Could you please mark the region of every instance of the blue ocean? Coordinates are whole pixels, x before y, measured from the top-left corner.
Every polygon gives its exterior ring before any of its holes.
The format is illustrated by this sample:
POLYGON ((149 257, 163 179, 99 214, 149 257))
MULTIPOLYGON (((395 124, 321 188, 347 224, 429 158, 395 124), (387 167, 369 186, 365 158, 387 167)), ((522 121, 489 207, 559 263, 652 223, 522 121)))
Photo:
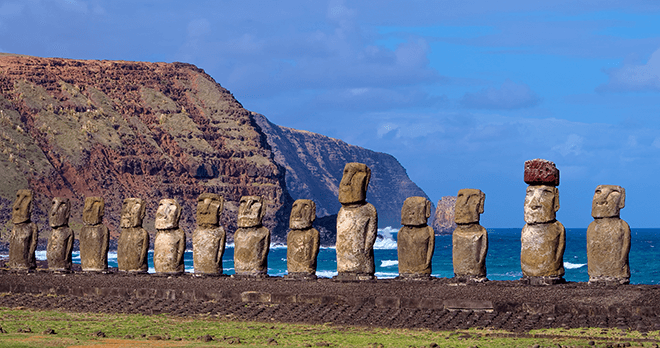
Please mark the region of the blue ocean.
MULTIPOLYGON (((489 247, 487 259, 488 279, 493 280, 518 280, 522 275, 520 268, 520 228, 513 229, 488 229, 489 237, 489 247)), ((631 229, 632 239, 630 256, 631 284, 660 284, 660 229, 631 229)), ((566 229, 566 249, 564 255, 565 279, 574 282, 588 282, 586 244, 586 229, 566 229)), ((396 240, 398 229, 389 228, 379 229, 379 238, 375 244, 376 274, 377 278, 393 278, 398 275, 397 244, 396 240)), ((436 236, 435 250, 433 258, 433 277, 453 278, 452 253, 452 236, 436 236)), ((271 245, 268 261, 270 276, 281 276, 287 273, 286 245, 271 245)), ((336 274, 336 256, 334 247, 322 247, 319 253, 317 276, 330 278, 336 274)), ((224 274, 233 274, 233 244, 228 244, 223 259, 224 274)), ((186 272, 193 272, 192 250, 185 253, 186 272)), ((117 267, 116 253, 112 252, 109 255, 109 267, 117 267)), ((37 259, 46 260, 45 251, 37 251, 37 259)), ((149 252, 150 272, 154 272, 152 262, 153 254, 149 252)), ((74 255, 74 263, 80 263, 79 255, 76 251, 74 255)))

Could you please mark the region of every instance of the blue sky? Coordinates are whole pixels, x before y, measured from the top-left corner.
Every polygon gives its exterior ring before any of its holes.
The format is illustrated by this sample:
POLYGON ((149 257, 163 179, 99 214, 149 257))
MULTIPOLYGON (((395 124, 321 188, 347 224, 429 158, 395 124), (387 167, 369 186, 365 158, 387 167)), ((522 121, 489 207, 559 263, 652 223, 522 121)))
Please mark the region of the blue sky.
POLYGON ((0 51, 46 57, 148 61, 181 61, 196 64, 232 93, 247 109, 261 113, 279 125, 321 133, 360 146, 394 155, 407 170, 409 175, 435 202, 444 195, 454 195, 462 188, 479 188, 487 194, 482 224, 487 227, 522 227, 524 198, 523 163, 527 159, 542 158, 554 161, 561 172, 559 220, 567 227, 584 228, 592 221, 590 211, 594 188, 601 183, 625 186, 628 200, 621 216, 633 227, 660 227, 656 217, 660 161, 660 4, 656 1, 469 1, 155 1, 57 1, 19 0, 0 2, 0 51))

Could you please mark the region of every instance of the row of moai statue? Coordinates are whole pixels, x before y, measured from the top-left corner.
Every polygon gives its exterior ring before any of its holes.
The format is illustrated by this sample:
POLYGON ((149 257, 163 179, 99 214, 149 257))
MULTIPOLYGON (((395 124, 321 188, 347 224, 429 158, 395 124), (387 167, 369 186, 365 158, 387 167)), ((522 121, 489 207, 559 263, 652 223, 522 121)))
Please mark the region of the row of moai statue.
MULTIPOLYGON (((561 283, 564 275, 563 256, 565 245, 565 228, 557 221, 559 172, 553 162, 536 159, 525 162, 525 181, 528 185, 524 207, 525 224, 521 234, 521 266, 524 281, 539 285, 561 283)), ((337 218, 337 239, 336 244, 338 280, 374 280, 375 264, 373 247, 377 234, 377 213, 374 206, 365 201, 371 174, 370 168, 360 163, 347 163, 339 187, 339 200, 342 205, 337 218)), ((599 185, 594 195, 592 213, 594 220, 587 230, 587 246, 589 282, 628 283, 630 276, 628 257, 630 246, 630 227, 618 216, 625 203, 625 190, 619 186, 599 185)), ((461 282, 486 282, 486 257, 488 249, 488 233, 478 222, 484 210, 485 194, 477 189, 463 189, 458 192, 455 208, 455 221, 457 225, 452 237, 455 280, 461 282)), ((399 276, 403 279, 428 279, 431 274, 435 239, 433 229, 426 223, 431 214, 431 202, 423 197, 409 197, 404 203, 401 212, 402 227, 398 234, 399 276)), ((267 277, 267 259, 270 243, 270 231, 261 223, 266 209, 261 196, 244 196, 239 203, 238 228, 234 235, 234 260, 236 277, 267 277)), ((195 275, 222 275, 222 260, 227 236, 219 221, 224 199, 217 194, 205 193, 199 196, 197 207, 197 227, 193 234, 193 261, 195 275)), ((316 206, 313 200, 301 199, 295 201, 291 212, 287 242, 287 278, 314 279, 320 243, 319 232, 312 227, 316 214, 316 206)), ((182 209, 174 199, 162 199, 155 218, 154 267, 157 274, 179 274, 184 272, 185 233, 178 226, 182 209)), ((148 270, 147 259, 149 235, 141 225, 146 211, 144 201, 137 198, 126 198, 122 206, 117 255, 119 271, 143 273, 148 270)), ((83 227, 79 235, 82 271, 107 272, 108 230, 102 223, 104 206, 102 197, 87 197, 83 211, 83 227)), ((11 268, 27 270, 36 268, 34 255, 38 229, 30 220, 31 190, 19 190, 14 208, 9 264, 11 268)), ((73 233, 68 226, 70 206, 68 199, 55 198, 50 214, 51 235, 47 247, 48 268, 55 271, 70 271, 73 233)))

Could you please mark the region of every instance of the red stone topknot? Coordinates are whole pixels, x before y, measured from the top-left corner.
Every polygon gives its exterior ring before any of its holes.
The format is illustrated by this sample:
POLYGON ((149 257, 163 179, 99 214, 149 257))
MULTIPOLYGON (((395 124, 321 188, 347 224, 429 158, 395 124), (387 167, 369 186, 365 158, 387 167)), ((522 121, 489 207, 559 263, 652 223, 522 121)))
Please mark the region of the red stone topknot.
POLYGON ((542 159, 533 159, 525 162, 524 177, 524 181, 529 185, 538 185, 559 186, 559 171, 556 167, 554 162, 542 159))

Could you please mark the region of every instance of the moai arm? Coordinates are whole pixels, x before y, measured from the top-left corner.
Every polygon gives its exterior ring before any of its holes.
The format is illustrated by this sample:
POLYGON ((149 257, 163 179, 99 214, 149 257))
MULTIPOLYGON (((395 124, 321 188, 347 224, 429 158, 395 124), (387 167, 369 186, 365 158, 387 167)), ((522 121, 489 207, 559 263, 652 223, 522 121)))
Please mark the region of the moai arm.
POLYGON ((563 256, 565 249, 565 244, 566 240, 565 229, 563 225, 559 222, 555 222, 559 225, 560 229, 559 241, 558 242, 557 252, 555 256, 555 262, 563 264, 563 256))
POLYGON ((218 250, 216 257, 216 264, 220 264, 222 261, 222 259, 224 252, 226 240, 226 232, 225 232, 223 227, 219 226, 218 228, 222 231, 222 235, 219 241, 218 250))
POLYGON ((103 226, 103 235, 102 246, 101 250, 102 250, 106 253, 106 257, 109 249, 109 229, 104 225, 100 225, 103 226))
POLYGON ((312 228, 312 231, 316 232, 312 234, 312 254, 311 252, 312 257, 316 258, 318 254, 319 250, 320 242, 320 236, 317 230, 316 230, 312 228))
POLYGON ((143 235, 143 241, 141 253, 140 258, 140 265, 143 265, 147 263, 147 259, 149 246, 149 239, 150 239, 149 235, 146 231, 142 229, 143 235))
POLYGON ((70 264, 72 257, 72 253, 73 245, 75 237, 73 232, 74 231, 70 230, 70 234, 67 241, 66 256, 67 262, 69 262, 70 264))
MULTIPOLYGON (((268 255, 270 243, 270 231, 266 231, 265 241, 264 248, 262 248, 262 254, 259 259, 264 260, 266 260, 268 255)), ((263 227, 261 228, 265 229, 267 228, 263 227)))
POLYGON ((427 226, 427 230, 429 234, 429 240, 427 252, 427 256, 426 263, 429 264, 431 263, 434 251, 435 243, 435 236, 433 228, 429 226, 427 226))
POLYGON ((619 259, 622 260, 627 259, 631 246, 631 231, 629 226, 625 221, 621 220, 624 236, 623 241, 623 245, 621 249, 621 254, 619 259))
MULTIPOLYGON (((485 260, 488 250, 488 235, 486 231, 484 231, 483 236, 480 253, 480 257, 479 260, 485 260)), ((562 254, 563 256, 563 251, 562 254)))
POLYGON ((371 250, 374 244, 377 237, 378 222, 378 218, 375 207, 371 206, 371 210, 373 211, 373 216, 370 217, 367 223, 367 232, 365 240, 364 250, 371 250))
POLYGON ((29 252, 30 257, 31 259, 33 254, 34 256, 37 247, 38 241, 38 229, 35 223, 32 223, 31 226, 32 231, 31 236, 32 234, 32 239, 30 243, 29 252))
POLYGON ((181 231, 182 236, 180 240, 179 241, 178 245, 177 264, 183 264, 183 260, 185 252, 186 242, 185 232, 181 231))

